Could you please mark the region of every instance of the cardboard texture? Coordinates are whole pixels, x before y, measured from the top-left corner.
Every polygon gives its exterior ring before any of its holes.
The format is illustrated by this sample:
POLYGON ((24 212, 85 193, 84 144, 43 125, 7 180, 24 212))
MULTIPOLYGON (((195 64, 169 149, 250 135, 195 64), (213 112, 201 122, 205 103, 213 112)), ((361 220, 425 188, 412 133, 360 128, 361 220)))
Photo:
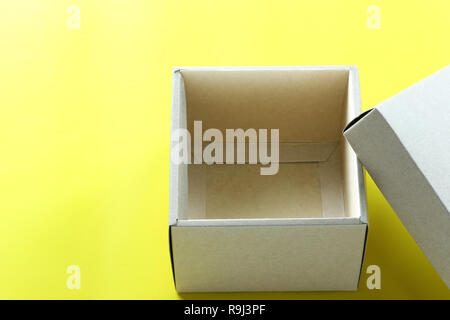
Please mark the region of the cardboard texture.
POLYGON ((450 66, 449 66, 414 85, 359 116, 349 124, 344 134, 371 176, 416 242, 446 284, 450 287, 450 121, 450 66))
POLYGON ((214 291, 295 291, 318 290, 357 290, 367 231, 367 219, 364 183, 361 165, 342 135, 342 130, 348 122, 360 113, 359 79, 357 69, 350 66, 326 66, 322 67, 239 67, 217 68, 175 68, 173 76, 172 131, 184 127, 194 133, 194 121, 201 120, 203 131, 213 127, 224 133, 226 129, 279 129, 280 144, 279 172, 274 175, 260 175, 260 168, 267 165, 259 164, 244 164, 171 164, 169 221, 172 259, 176 287, 179 292, 214 291))
POLYGON ((243 291, 293 291, 305 288, 316 291, 323 290, 350 290, 355 289, 360 271, 366 226, 358 223, 358 225, 295 225, 287 227, 276 226, 228 227, 172 227, 173 254, 178 291, 243 291))

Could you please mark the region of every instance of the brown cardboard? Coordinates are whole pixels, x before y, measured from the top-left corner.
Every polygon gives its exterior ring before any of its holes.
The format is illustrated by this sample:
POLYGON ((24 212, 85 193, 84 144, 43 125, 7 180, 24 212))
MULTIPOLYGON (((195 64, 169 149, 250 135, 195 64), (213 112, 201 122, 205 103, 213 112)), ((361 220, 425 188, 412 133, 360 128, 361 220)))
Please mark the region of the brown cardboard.
MULTIPOLYGON (((223 131, 227 128, 283 128, 280 132, 280 142, 325 142, 336 141, 341 135, 342 124, 341 120, 344 104, 348 79, 348 70, 343 69, 327 70, 265 70, 258 69, 245 71, 233 70, 226 71, 185 69, 180 71, 186 87, 186 97, 189 110, 187 120, 191 126, 194 120, 202 120, 204 128, 217 128, 223 131), (299 109, 299 102, 303 104, 299 109), (290 121, 286 122, 287 116, 290 121)), ((192 126, 188 129, 193 132, 192 126)))
POLYGON ((349 124, 344 134, 356 152, 358 156, 409 232, 446 284, 450 287, 450 125, 450 67, 447 67, 414 85, 359 116, 349 124))
POLYGON ((242 67, 220 68, 178 68, 174 70, 173 91, 172 130, 188 128, 193 132, 193 121, 202 120, 203 129, 216 128, 223 132, 227 129, 248 128, 280 129, 280 157, 278 174, 261 176, 259 169, 262 165, 244 164, 171 164, 169 221, 175 282, 178 291, 291 291, 314 290, 357 290, 367 230, 367 222, 364 183, 361 166, 341 134, 345 125, 360 112, 359 81, 356 67, 330 66, 326 67, 242 67))

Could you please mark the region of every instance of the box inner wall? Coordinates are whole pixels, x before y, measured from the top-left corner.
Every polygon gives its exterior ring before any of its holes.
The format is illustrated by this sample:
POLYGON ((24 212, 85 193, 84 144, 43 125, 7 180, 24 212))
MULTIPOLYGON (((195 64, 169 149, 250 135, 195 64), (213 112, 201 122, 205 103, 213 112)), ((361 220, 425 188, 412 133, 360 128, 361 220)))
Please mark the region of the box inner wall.
POLYGON ((186 127, 193 133, 193 120, 202 120, 203 132, 209 128, 216 128, 225 133, 225 129, 249 128, 262 129, 280 129, 280 160, 278 174, 268 176, 260 175, 260 168, 268 165, 237 164, 233 165, 222 165, 192 164, 187 166, 187 212, 184 219, 318 218, 349 216, 345 202, 345 165, 347 149, 341 135, 345 122, 345 109, 347 101, 348 70, 237 71, 182 71, 186 95, 186 127))

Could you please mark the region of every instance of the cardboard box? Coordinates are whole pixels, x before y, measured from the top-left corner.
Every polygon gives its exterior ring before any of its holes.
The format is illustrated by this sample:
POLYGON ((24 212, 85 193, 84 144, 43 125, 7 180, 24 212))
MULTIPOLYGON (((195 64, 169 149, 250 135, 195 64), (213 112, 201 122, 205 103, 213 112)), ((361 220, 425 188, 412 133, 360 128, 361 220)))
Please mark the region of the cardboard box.
MULTIPOLYGON (((221 291, 279 291, 356 290, 359 282, 368 228, 364 180, 361 166, 342 134, 345 125, 361 112, 358 68, 351 66, 324 66, 320 67, 239 67, 217 68, 175 68, 173 72, 172 135, 172 151, 179 142, 173 133, 180 128, 194 132, 194 121, 201 120, 203 132, 214 127, 225 135, 226 129, 279 129, 279 154, 278 173, 271 175, 261 175, 262 164, 177 164, 172 161, 170 171, 170 203, 169 226, 171 257, 176 288, 178 292, 221 291)), ((196 150, 191 150, 194 160, 196 150)))
POLYGON ((416 242, 449 288, 450 285, 450 121, 450 65, 444 69, 423 80, 362 114, 349 124, 344 134, 371 176, 416 242))

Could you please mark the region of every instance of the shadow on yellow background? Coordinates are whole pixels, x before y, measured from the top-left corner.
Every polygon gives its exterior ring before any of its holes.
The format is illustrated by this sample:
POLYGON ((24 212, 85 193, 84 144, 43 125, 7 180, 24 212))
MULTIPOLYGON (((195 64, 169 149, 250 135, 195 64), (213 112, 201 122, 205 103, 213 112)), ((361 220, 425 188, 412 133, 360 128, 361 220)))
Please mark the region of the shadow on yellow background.
POLYGON ((366 286, 367 275, 363 272, 359 292, 301 293, 177 294, 173 285, 168 248, 168 203, 171 72, 173 66, 249 66, 350 64, 359 66, 364 110, 449 64, 450 2, 446 0, 416 1, 239 1, 49 1, 9 0, 0 3, 0 298, 81 299, 123 298, 128 299, 227 298, 322 299, 327 298, 356 299, 429 298, 450 299, 449 291, 413 241, 370 178, 367 182, 370 226, 364 272, 371 263, 381 266, 382 290, 368 290, 366 286), (66 269, 70 265, 80 266, 81 289, 68 290, 66 269), (375 27, 367 10, 369 5, 378 5, 380 24, 375 27), (71 5, 79 9, 79 21, 73 20, 75 12, 67 7, 71 5))

